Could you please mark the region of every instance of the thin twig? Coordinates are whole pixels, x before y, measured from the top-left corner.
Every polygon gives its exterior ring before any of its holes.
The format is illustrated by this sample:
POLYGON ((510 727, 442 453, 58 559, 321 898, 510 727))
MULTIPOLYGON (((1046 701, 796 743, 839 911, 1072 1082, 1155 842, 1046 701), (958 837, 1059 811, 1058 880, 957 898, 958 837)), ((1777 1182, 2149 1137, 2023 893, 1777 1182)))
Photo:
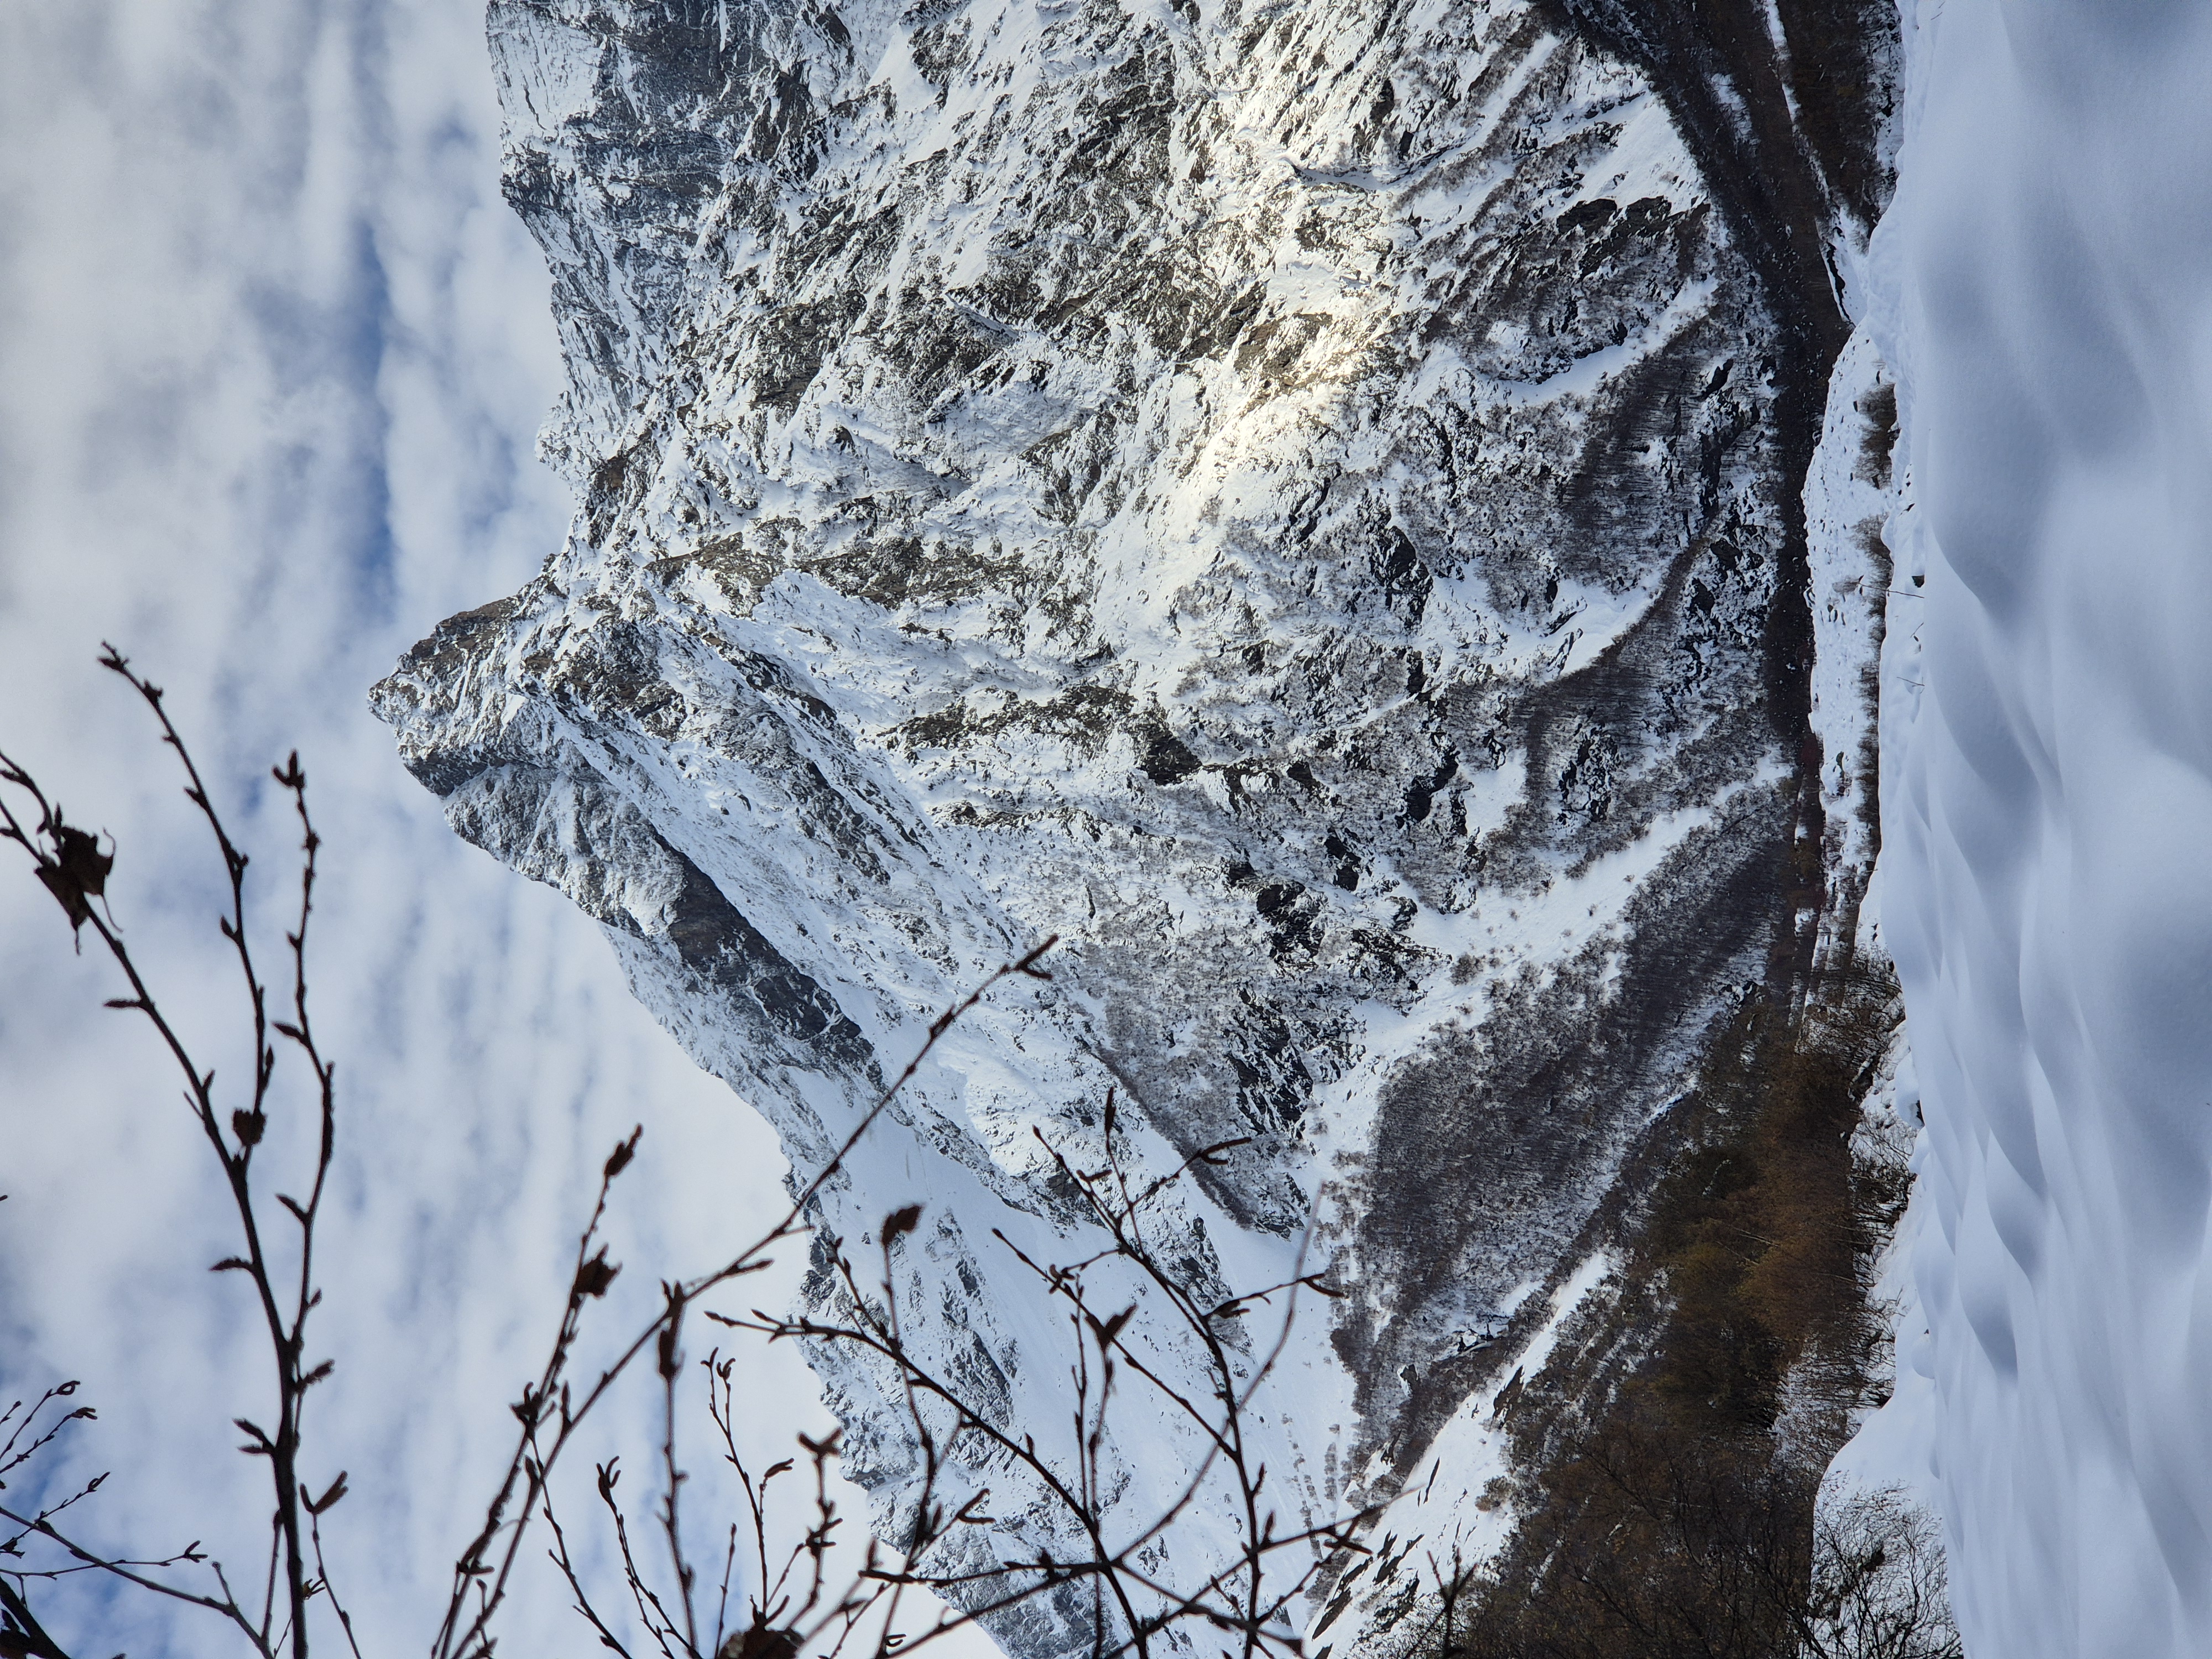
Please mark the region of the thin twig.
MULTIPOLYGON (((657 1344, 673 1316, 708 1291, 770 1265, 770 1250, 808 1229, 807 1213, 823 1188, 925 1061, 942 1036, 1000 981, 1014 975, 1049 978, 1037 964, 1058 940, 1054 935, 1013 962, 1003 964, 960 1001, 936 1018, 917 1054, 865 1112, 830 1158, 806 1182, 780 1219, 757 1240, 719 1268, 673 1286, 678 1295, 610 1363, 580 1401, 572 1401, 563 1378, 577 1333, 583 1293, 573 1288, 555 1344, 538 1383, 516 1409, 525 1424, 500 1488, 475 1540, 458 1560, 448 1608, 432 1650, 434 1659, 484 1659, 489 1651, 489 1626, 505 1598, 520 1549, 550 1475, 580 1425, 648 1346, 657 1344), (536 1415, 549 1405, 558 1390, 560 1430, 529 1474, 523 1468, 536 1415), (520 1485, 520 1510, 510 1520, 506 1511, 520 1485), (498 1545, 497 1562, 486 1559, 498 1545)), ((580 1268, 605 1206, 606 1183, 603 1179, 600 1199, 579 1252, 580 1268)))
MULTIPOLYGON (((266 988, 256 967, 245 879, 249 860, 231 836, 188 746, 166 709, 161 690, 132 671, 126 659, 107 645, 100 664, 129 684, 150 709, 186 777, 185 794, 207 824, 226 872, 229 902, 217 927, 234 957, 246 994, 253 1059, 246 1103, 223 1117, 217 1106, 215 1072, 203 1069, 161 1006, 107 908, 106 885, 114 856, 99 852, 97 839, 70 824, 23 767, 0 753, 0 781, 26 793, 38 809, 33 826, 0 796, 0 839, 17 842, 32 858, 34 873, 62 904, 77 939, 88 926, 124 975, 132 994, 107 1006, 144 1016, 185 1079, 185 1099, 226 1179, 245 1250, 216 1266, 247 1274, 268 1335, 277 1398, 274 1433, 240 1418, 247 1454, 269 1458, 275 1504, 270 1520, 270 1557, 258 1624, 241 1607, 218 1569, 220 1600, 149 1582, 145 1587, 213 1607, 237 1623, 264 1659, 275 1659, 270 1633, 280 1584, 287 1613, 283 1626, 294 1659, 308 1659, 307 1601, 327 1578, 307 1572, 301 1513, 319 1514, 344 1495, 343 1474, 310 1506, 301 1485, 299 1470, 307 1392, 331 1372, 329 1362, 310 1366, 305 1359, 307 1320, 321 1297, 313 1281, 314 1232, 335 1146, 334 1067, 319 1053, 309 1018, 306 952, 319 841, 308 813, 305 777, 295 754, 272 776, 293 795, 304 837, 300 910, 296 929, 286 936, 293 957, 293 1019, 271 1022, 266 988), (297 1279, 289 1295, 280 1297, 252 1176, 256 1150, 265 1138, 276 1063, 271 1030, 298 1048, 314 1074, 319 1098, 318 1156, 307 1202, 276 1194, 300 1229, 297 1279)), ((130 1578, 120 1561, 76 1551, 78 1558, 130 1578)))

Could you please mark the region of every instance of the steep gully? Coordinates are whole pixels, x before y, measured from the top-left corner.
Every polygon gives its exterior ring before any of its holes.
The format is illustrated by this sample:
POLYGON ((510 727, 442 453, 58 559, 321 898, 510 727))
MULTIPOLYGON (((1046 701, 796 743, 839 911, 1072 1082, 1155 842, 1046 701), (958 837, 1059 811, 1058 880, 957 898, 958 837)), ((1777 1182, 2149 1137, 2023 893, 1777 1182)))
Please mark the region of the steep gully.
MULTIPOLYGON (((1778 1007, 1797 1007, 1812 991, 1821 934, 1850 942, 1857 933, 1856 891, 1828 891, 1795 847, 1823 847, 1827 825, 1820 784, 1825 757, 1808 719, 1814 650, 1804 491, 1838 357, 1850 333, 1828 247, 1832 234, 1865 237, 1886 204, 1890 184, 1884 149, 1894 90, 1894 13, 1888 5, 1795 0, 1771 11, 1759 1, 1547 0, 1542 13, 1554 28, 1581 34, 1642 71, 1665 101, 1771 313, 1781 558, 1764 629, 1768 714, 1795 763, 1791 823, 1745 866, 1720 907, 1744 933, 1771 939, 1764 992, 1778 1007)), ((1450 1271, 1455 1259, 1433 1244, 1455 1224, 1445 1218, 1477 1185, 1468 1170, 1495 1153, 1489 1138, 1439 1150, 1433 1128, 1448 1113, 1419 1100, 1395 1123, 1386 1111, 1376 1146, 1404 1149, 1406 1166, 1376 1177, 1386 1191, 1437 1194, 1437 1215, 1410 1218, 1401 1206, 1370 1221, 1396 1234, 1408 1282, 1450 1271)), ((1538 1325, 1540 1297, 1492 1344, 1402 1375, 1410 1395, 1389 1440, 1396 1479, 1416 1474, 1435 1433, 1538 1325)), ((1656 1035, 1668 1024, 1667 985, 1709 981, 1729 952, 1685 964, 1679 939, 1666 939, 1651 969, 1626 971, 1641 1008, 1624 1018, 1656 1035)), ((1601 1240, 1668 1170, 1665 1135, 1626 1159, 1622 1182, 1599 1207, 1585 1238, 1601 1240)), ((1533 1069, 1520 1085, 1523 1097, 1559 1100, 1558 1067, 1588 1063, 1589 1049, 1533 1069)), ((1601 666, 1560 690, 1564 699, 1618 702, 1622 696, 1601 666)), ((1376 1378, 1382 1356, 1338 1336, 1354 1372, 1376 1378)), ((1880 825, 1869 769, 1868 792, 1856 807, 1877 848, 1880 825)))

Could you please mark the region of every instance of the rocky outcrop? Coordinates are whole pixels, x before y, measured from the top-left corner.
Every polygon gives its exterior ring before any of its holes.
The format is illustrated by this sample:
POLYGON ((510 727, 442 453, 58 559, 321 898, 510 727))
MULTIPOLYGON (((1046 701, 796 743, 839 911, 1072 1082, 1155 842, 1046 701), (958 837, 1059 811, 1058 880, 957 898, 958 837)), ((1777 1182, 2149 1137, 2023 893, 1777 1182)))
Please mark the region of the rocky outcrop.
MULTIPOLYGON (((817 1165, 945 1004, 1005 958, 1056 933, 1054 983, 994 998, 950 1037, 823 1206, 825 1227, 854 1240, 910 1199, 931 1206, 906 1255, 924 1342, 1017 1413, 1060 1386, 1040 1296, 988 1237, 994 1226, 1050 1253, 1074 1225, 1038 1143, 1095 1147, 1110 1085, 1160 1170, 1214 1142, 1244 1143, 1177 1201, 1193 1271, 1245 1285, 1278 1280, 1310 1228, 1344 1296, 1301 1325, 1265 1415, 1314 1518, 1393 1486, 1498 1358, 1491 1336, 1575 1267, 1571 1246, 1743 990, 1802 971, 1820 897, 1820 747, 1809 731, 1802 482, 1840 330, 1820 249, 1857 204, 1782 86, 1804 69, 1698 15, 1691 40, 1622 7, 861 0, 842 8, 495 0, 489 31, 508 118, 507 191, 547 252, 571 380, 544 445, 580 495, 570 539, 519 595, 442 624, 374 693, 408 762, 464 835, 605 923, 641 996, 697 1059, 776 1123, 799 1169, 817 1165)), ((825 1379, 851 1427, 851 1468, 894 1511, 914 1468, 883 1380, 848 1368, 825 1379)), ((1071 1607, 1000 1630, 1019 1651, 1054 1648, 1084 1617, 1071 1607)), ((1133 1514, 1161 1479, 1135 1444, 1120 1458, 1133 1514)), ((1008 1504, 1005 1548, 1055 1523, 1008 1504)))

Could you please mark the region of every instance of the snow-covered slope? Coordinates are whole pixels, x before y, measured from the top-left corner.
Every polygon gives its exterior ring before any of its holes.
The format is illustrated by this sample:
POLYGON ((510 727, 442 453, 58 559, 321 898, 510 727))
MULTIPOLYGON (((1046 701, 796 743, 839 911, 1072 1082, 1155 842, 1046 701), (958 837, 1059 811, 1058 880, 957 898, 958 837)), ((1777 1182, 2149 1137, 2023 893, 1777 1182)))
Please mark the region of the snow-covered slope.
MULTIPOLYGON (((1307 1317, 1261 1416, 1276 1479, 1310 1521, 1394 1483, 1500 1359, 1489 1338, 1577 1268, 1571 1248, 1722 1008, 1809 958, 1820 896, 1796 474, 1816 437, 1826 275, 1797 245, 1812 174, 1742 165, 1792 108, 1773 76, 1741 94, 1717 70, 1682 104, 1553 10, 1503 1, 1320 8, 1229 0, 862 0, 839 9, 495 0, 490 29, 508 117, 508 190, 551 262, 572 383, 545 441, 584 498, 569 541, 523 592, 444 623, 377 691, 406 757, 463 834, 600 919, 647 1002, 693 1054, 774 1121, 801 1171, 818 1164, 944 1005, 1034 939, 1060 934, 1055 983, 997 994, 947 1041, 823 1208, 828 1231, 858 1250, 894 1206, 926 1202, 923 1232, 900 1246, 913 1339, 1011 1421, 1066 1421, 1058 1322, 992 1230, 1047 1260, 1090 1253, 1038 1136, 1095 1163, 1109 1085, 1153 1169, 1232 1137, 1247 1144, 1178 1194, 1168 1229, 1192 1274, 1224 1290, 1283 1279, 1309 1224, 1344 1297, 1307 1317)), ((854 1474, 895 1507, 916 1476, 896 1390, 862 1366, 830 1364, 854 1474)), ((1139 1416, 1110 1462, 1128 1517, 1156 1508, 1179 1461, 1171 1428, 1139 1416)), ((1030 1549, 1059 1524, 999 1473, 997 1549, 1030 1549)), ((1075 1605, 1000 1633, 1028 1653, 1082 1638, 1075 1605)), ((1856 744, 1847 685, 1827 716, 1856 744)))
POLYGON ((1928 1129, 1917 1277, 1929 1334, 1921 1358, 1933 1380, 1935 1473, 1948 1516, 1954 1590, 1970 1653, 2018 1659, 2212 1653, 2212 14, 2201 5, 2057 5, 1951 0, 1911 8, 1906 29, 1912 106, 1897 201, 1876 241, 1876 327, 1898 371, 1909 497, 1896 521, 1884 702, 1884 927, 1905 982, 1928 1129))

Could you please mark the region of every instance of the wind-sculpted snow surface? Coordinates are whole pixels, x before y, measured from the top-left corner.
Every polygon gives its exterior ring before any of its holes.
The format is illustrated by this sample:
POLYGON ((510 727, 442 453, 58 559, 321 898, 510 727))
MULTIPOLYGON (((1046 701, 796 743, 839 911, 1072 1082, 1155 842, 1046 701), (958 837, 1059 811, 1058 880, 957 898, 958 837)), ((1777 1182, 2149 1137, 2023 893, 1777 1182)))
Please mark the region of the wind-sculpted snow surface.
MULTIPOLYGON (((1771 313, 1665 108, 1636 73, 1512 3, 1319 8, 1235 0, 867 0, 840 9, 499 0, 490 26, 509 122, 508 192, 548 252, 572 380, 545 441, 584 498, 569 542, 521 594, 443 624, 377 693, 407 759, 464 834, 605 922, 645 1000, 699 1059, 775 1121, 799 1169, 817 1165, 940 1009, 1000 962, 1057 933, 1053 986, 994 998, 954 1032, 823 1206, 827 1231, 857 1250, 896 1205, 930 1206, 902 1258, 913 1341, 1022 1422, 1066 1421, 1058 1327, 992 1228, 1045 1261, 1089 1254, 1037 1137, 1095 1158, 1105 1090, 1117 1088, 1153 1169, 1231 1138, 1247 1143, 1179 1198, 1171 1224, 1192 1275, 1238 1290, 1285 1279, 1309 1224, 1345 1297, 1306 1318, 1261 1412, 1273 1480, 1310 1523, 1393 1480, 1494 1362, 1485 1340, 1565 1259, 1634 1135, 1669 1101, 1715 1012, 1767 973, 1789 921, 1798 738, 1778 713, 1772 621, 1790 539, 1771 313)), ((848 1467, 890 1507, 911 1493, 915 1457, 885 1379, 832 1360, 826 1382, 853 1429, 848 1467)), ((1119 1514, 1149 1520, 1182 1462, 1167 1426, 1127 1422, 1119 1514)), ((999 1470, 992 1549, 1028 1551, 1061 1524, 999 1470)), ((1000 1631, 1027 1654, 1083 1638, 1076 1605, 1000 1631)))
POLYGON ((1917 1260, 1938 1412, 1935 1468, 1948 1516, 1954 1594, 1970 1653, 2020 1659, 2212 1653, 2212 13, 2194 5, 2060 6, 1953 0, 1907 19, 1913 111, 1895 204, 1877 245, 1885 347, 1899 367, 1909 501, 1892 533, 1898 554, 1884 697, 1885 929, 1905 987, 1929 1133, 1921 1178, 1932 1213, 1917 1260))

